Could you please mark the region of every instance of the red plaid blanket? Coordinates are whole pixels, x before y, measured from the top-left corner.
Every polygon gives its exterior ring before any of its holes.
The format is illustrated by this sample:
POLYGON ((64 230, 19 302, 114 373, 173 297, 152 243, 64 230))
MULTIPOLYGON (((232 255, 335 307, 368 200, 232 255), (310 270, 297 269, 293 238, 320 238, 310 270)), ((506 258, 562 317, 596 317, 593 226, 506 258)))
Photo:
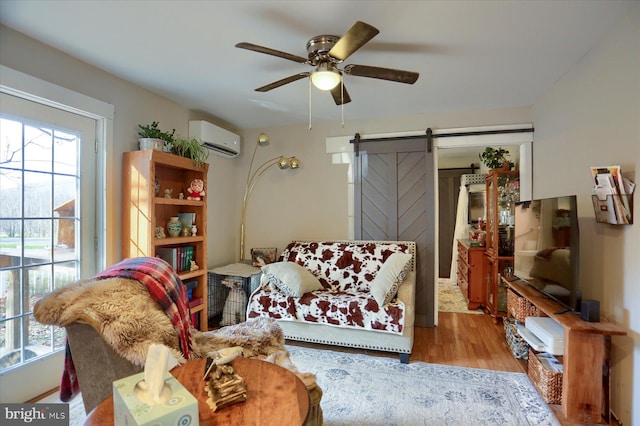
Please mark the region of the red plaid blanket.
MULTIPOLYGON (((185 287, 170 265, 162 259, 153 257, 141 257, 126 259, 114 265, 97 275, 95 279, 120 278, 127 278, 136 280, 145 286, 152 299, 162 307, 171 321, 178 335, 180 347, 185 359, 189 359, 191 347, 189 328, 191 326, 185 287)), ((67 343, 63 375, 60 387, 60 397, 62 401, 69 401, 80 391, 69 349, 67 343)))

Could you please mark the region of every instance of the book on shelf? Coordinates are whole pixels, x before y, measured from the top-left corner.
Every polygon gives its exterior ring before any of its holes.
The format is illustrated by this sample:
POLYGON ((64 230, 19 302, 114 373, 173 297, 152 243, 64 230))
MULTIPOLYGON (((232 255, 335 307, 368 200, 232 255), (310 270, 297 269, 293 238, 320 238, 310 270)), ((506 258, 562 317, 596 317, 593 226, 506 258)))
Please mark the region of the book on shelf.
POLYGON ((594 199, 594 207, 597 221, 614 224, 629 224, 632 219, 631 212, 631 207, 628 196, 632 194, 635 188, 635 184, 628 179, 623 177, 620 166, 614 165, 615 166, 591 167, 591 175, 593 187, 594 199))
POLYGON ((203 299, 201 298, 195 298, 188 302, 188 305, 189 309, 192 309, 203 304, 203 299))
POLYGON ((191 261, 195 259, 195 246, 180 246, 178 247, 161 247, 157 249, 157 256, 164 260, 178 273, 189 271, 190 267, 191 261))
POLYGON ((196 214, 194 213, 178 213, 178 217, 181 222, 182 222, 183 226, 183 228, 191 229, 191 228, 195 223, 195 218, 196 214))

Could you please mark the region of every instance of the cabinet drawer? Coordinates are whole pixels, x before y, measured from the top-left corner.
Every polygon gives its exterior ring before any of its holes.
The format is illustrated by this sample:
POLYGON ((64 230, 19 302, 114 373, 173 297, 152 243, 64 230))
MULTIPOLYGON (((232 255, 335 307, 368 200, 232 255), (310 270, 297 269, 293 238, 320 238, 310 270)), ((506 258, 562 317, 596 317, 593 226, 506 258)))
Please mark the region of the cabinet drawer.
POLYGON ((460 262, 459 260, 458 265, 458 275, 464 277, 464 279, 468 281, 469 269, 468 265, 464 262, 460 262))
POLYGON ((458 256, 466 262, 468 262, 468 249, 465 245, 460 242, 458 242, 458 256))

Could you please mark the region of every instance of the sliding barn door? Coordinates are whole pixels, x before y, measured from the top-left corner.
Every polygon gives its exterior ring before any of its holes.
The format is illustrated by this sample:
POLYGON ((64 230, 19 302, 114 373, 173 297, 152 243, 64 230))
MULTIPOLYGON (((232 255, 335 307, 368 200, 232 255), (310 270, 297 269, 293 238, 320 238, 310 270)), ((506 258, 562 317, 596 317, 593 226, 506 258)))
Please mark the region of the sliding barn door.
POLYGON ((433 154, 427 151, 426 137, 418 139, 369 142, 363 141, 359 144, 359 154, 356 158, 354 191, 355 238, 366 240, 406 240, 415 241, 417 248, 416 263, 417 267, 416 308, 416 326, 433 326, 435 322, 434 295, 434 187, 433 154))

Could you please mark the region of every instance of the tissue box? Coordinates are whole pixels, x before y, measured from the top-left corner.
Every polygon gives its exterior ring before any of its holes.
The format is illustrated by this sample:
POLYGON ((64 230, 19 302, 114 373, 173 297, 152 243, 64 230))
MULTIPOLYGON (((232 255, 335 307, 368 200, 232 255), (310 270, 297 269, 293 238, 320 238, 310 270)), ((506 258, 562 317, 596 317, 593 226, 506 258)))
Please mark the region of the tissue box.
POLYGON ((139 373, 113 382, 114 420, 114 425, 140 425, 157 424, 199 426, 198 404, 197 399, 182 386, 171 374, 167 373, 164 382, 171 388, 172 394, 168 401, 163 404, 149 405, 139 400, 134 393, 135 385, 144 379, 144 373, 139 373))

